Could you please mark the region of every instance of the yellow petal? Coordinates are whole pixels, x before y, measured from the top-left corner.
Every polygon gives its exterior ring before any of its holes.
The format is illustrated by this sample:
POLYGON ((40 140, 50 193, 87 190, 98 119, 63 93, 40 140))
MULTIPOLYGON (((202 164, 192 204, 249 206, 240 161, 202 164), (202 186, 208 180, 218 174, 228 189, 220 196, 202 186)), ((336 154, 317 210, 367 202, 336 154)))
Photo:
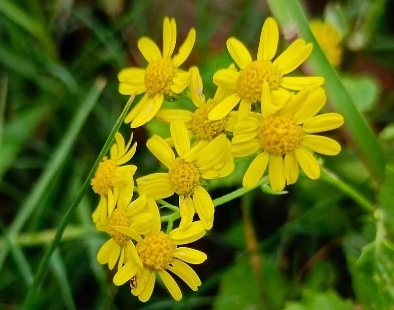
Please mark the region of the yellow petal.
POLYGON ((148 139, 146 145, 150 152, 163 164, 169 169, 171 165, 175 158, 175 154, 171 148, 165 141, 162 137, 153 134, 152 138, 148 139))
POLYGON ((147 200, 146 207, 148 211, 152 216, 151 225, 151 231, 154 232, 159 232, 161 228, 160 212, 156 203, 152 198, 148 198, 147 200))
POLYGON ((287 184, 293 184, 297 181, 299 173, 299 168, 297 158, 296 158, 294 153, 293 152, 285 155, 284 162, 284 171, 287 184))
POLYGON ((290 99, 292 95, 289 91, 285 90, 284 89, 279 87, 280 88, 278 88, 274 90, 270 90, 271 103, 273 107, 273 112, 275 112, 281 108, 286 105, 286 104, 290 99))
POLYGON ((145 85, 134 86, 126 83, 120 83, 119 86, 119 93, 125 95, 138 95, 146 92, 146 88, 145 85))
POLYGON ((305 122, 302 127, 303 131, 307 133, 314 133, 327 131, 335 129, 343 125, 344 121, 344 120, 343 116, 337 113, 326 113, 324 114, 315 116, 305 122))
POLYGON ((119 258, 121 250, 121 248, 118 244, 117 246, 113 246, 112 251, 110 253, 108 263, 108 267, 111 271, 115 266, 115 265, 119 258))
POLYGON ((179 226, 182 229, 187 228, 192 223, 195 212, 194 204, 191 198, 189 197, 185 197, 184 195, 180 195, 179 198, 179 209, 181 218, 181 222, 179 226))
POLYGON ((148 99, 152 98, 147 94, 145 94, 136 105, 132 107, 131 111, 127 114, 124 120, 125 123, 127 124, 133 121, 141 112, 146 107, 148 100, 148 99))
POLYGON ((171 123, 172 121, 177 120, 187 123, 191 122, 193 117, 193 113, 191 111, 178 109, 160 109, 156 114, 155 118, 167 123, 171 123))
POLYGON ((269 179, 271 188, 276 191, 282 191, 285 186, 286 182, 284 168, 284 164, 282 156, 274 155, 270 154, 269 165, 269 179))
POLYGON ((250 141, 256 138, 257 134, 255 130, 254 132, 250 132, 234 136, 231 142, 233 145, 250 141))
POLYGON ((273 65, 276 66, 279 71, 284 75, 294 70, 305 61, 312 51, 313 46, 309 43, 305 45, 305 41, 301 39, 296 39, 273 63, 273 65))
POLYGON ((182 294, 178 285, 170 274, 164 270, 157 270, 158 273, 162 280, 164 284, 167 288, 172 296, 176 301, 180 301, 182 297, 182 294))
POLYGON ((214 205, 211 198, 208 193, 203 187, 199 186, 194 189, 193 197, 192 197, 196 211, 206 230, 210 230, 211 229, 213 225, 214 209, 214 205))
POLYGON ((216 72, 213 77, 213 81, 215 85, 233 90, 237 89, 236 88, 237 79, 238 79, 240 73, 239 72, 227 69, 221 69, 216 72))
MULTIPOLYGON (((153 292, 154 284, 155 286, 155 281, 156 277, 154 271, 149 269, 144 269, 144 273, 146 273, 147 274, 146 281, 144 284, 143 289, 138 296, 139 300, 143 302, 145 302, 149 300, 153 292)), ((137 288, 139 284, 138 280, 137 279, 137 288)))
POLYGON ((315 152, 326 155, 332 155, 330 156, 336 155, 340 152, 341 148, 340 144, 334 140, 327 137, 314 135, 305 135, 302 140, 302 146, 307 148, 315 152))
POLYGON ((171 122, 170 127, 171 137, 172 137, 175 148, 179 156, 181 156, 190 149, 190 140, 188 131, 184 123, 178 120, 173 121, 175 122, 171 122))
POLYGON ((194 221, 191 225, 184 229, 178 228, 175 229, 170 232, 169 235, 174 245, 181 245, 191 243, 201 238, 205 235, 206 231, 201 221, 194 221))
POLYGON ((271 16, 265 20, 261 33, 257 57, 257 60, 262 60, 269 61, 275 56, 277 49, 279 38, 279 31, 278 26, 275 20, 271 16))
POLYGON ((179 50, 178 54, 173 57, 174 65, 178 67, 181 66, 184 62, 189 56, 193 48, 196 38, 196 32, 194 28, 192 28, 189 32, 184 42, 179 49, 179 50))
POLYGON ((153 61, 161 59, 162 57, 161 53, 158 47, 154 41, 147 37, 141 37, 138 41, 138 47, 141 53, 148 62, 149 63, 153 62, 153 61))
POLYGON ((257 156, 252 162, 248 168, 244 176, 243 181, 243 186, 246 188, 252 188, 256 185, 263 175, 266 169, 267 165, 268 165, 269 157, 268 153, 264 152, 257 155, 257 156))
POLYGON ((188 85, 190 82, 190 72, 177 72, 173 80, 173 84, 170 85, 171 91, 175 93, 175 94, 179 94, 184 90, 185 90, 188 85))
POLYGON ((185 247, 178 247, 173 253, 175 257, 184 261, 191 264, 200 264, 204 262, 207 258, 206 254, 200 251, 193 249, 185 247))
POLYGON ((266 118, 272 114, 272 109, 270 93, 268 82, 264 80, 263 85, 262 83, 261 100, 261 111, 263 118, 266 118))
POLYGON ((112 252, 115 247, 119 247, 117 243, 111 238, 102 245, 97 254, 97 261, 101 264, 107 264, 110 258, 110 256, 112 252))
POLYGON ((203 92, 203 84, 202 79, 197 66, 193 66, 189 69, 190 75, 190 79, 189 88, 192 101, 196 107, 200 107, 201 105, 205 103, 205 98, 203 92))
POLYGON ((163 102, 163 94, 158 93, 160 94, 157 94, 153 97, 149 97, 144 108, 143 108, 130 125, 131 128, 136 128, 141 126, 145 124, 151 120, 155 115, 160 108, 163 102))
POLYGON ((224 134, 223 134, 210 141, 206 146, 200 153, 197 159, 197 166, 201 172, 202 171, 210 169, 223 162, 225 158, 226 154, 230 152, 230 143, 224 134))
POLYGON ((157 200, 158 199, 163 199, 172 196, 174 192, 170 185, 168 173, 154 173, 149 175, 141 177, 136 180, 138 188, 139 195, 145 195, 150 198, 157 200))
POLYGON ((318 87, 314 91, 310 92, 304 103, 300 108, 298 112, 294 115, 294 120, 297 124, 301 124, 309 120, 313 117, 322 109, 326 102, 326 97, 325 92, 322 88, 318 87))
POLYGON ((253 154, 260 149, 260 144, 259 140, 255 139, 251 140, 240 143, 232 144, 231 149, 231 153, 236 157, 242 157, 249 156, 253 154))
POLYGON ((222 101, 217 104, 211 111, 208 115, 209 120, 219 120, 223 118, 229 114, 234 108, 238 103, 241 99, 238 94, 234 93, 236 94, 231 95, 222 101))
POLYGON ((172 266, 178 270, 182 270, 183 274, 187 274, 190 279, 194 282, 196 286, 200 286, 201 285, 201 281, 197 274, 196 273, 189 265, 182 261, 178 259, 174 259, 171 264, 172 266))
POLYGON ((119 82, 128 84, 134 86, 140 86, 145 85, 145 76, 146 70, 141 68, 137 68, 131 67, 130 68, 126 68, 121 70, 118 74, 118 78, 119 82))
POLYGON ((175 259, 174 259, 172 263, 173 266, 169 266, 168 270, 172 272, 184 281, 193 291, 197 291, 198 290, 198 286, 201 285, 201 282, 197 275, 191 267, 179 260, 175 259), (197 278, 199 282, 196 282, 195 276, 197 276, 197 278))
POLYGON ((318 179, 320 176, 320 167, 316 159, 315 158, 309 151, 302 147, 297 147, 295 150, 295 154, 299 164, 301 168, 308 177, 312 179, 318 179))
POLYGON ((131 218, 143 212, 145 207, 146 203, 147 200, 145 195, 139 195, 141 196, 131 202, 127 205, 126 210, 127 216, 129 216, 131 218))
POLYGON ((324 82, 324 78, 322 77, 282 77, 280 81, 280 86, 287 89, 292 90, 300 90, 306 87, 316 87, 321 86, 324 82))
POLYGON ((175 19, 172 18, 171 20, 167 17, 165 17, 163 23, 163 58, 170 58, 174 50, 176 43, 177 33, 175 19))
POLYGON ((138 241, 142 240, 141 236, 135 231, 133 229, 123 226, 111 226, 113 229, 123 234, 128 236, 132 239, 138 241))
POLYGON ((128 262, 121 268, 119 270, 115 275, 113 279, 114 284, 118 286, 119 286, 125 283, 131 279, 133 277, 134 277, 139 270, 140 269, 138 266, 131 262, 128 262))
POLYGON ((227 48, 232 58, 238 66, 240 69, 244 69, 246 66, 252 63, 252 58, 248 50, 243 43, 238 40, 234 38, 229 38, 227 41, 227 48))

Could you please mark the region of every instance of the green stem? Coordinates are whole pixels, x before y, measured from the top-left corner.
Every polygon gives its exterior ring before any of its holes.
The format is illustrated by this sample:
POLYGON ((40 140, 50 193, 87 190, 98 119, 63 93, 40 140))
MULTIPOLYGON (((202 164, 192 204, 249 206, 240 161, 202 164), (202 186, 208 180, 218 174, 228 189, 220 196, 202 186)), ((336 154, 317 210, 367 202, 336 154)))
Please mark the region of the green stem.
POLYGON ((345 125, 349 131, 353 140, 355 149, 375 180, 379 183, 383 181, 386 161, 385 155, 372 130, 358 110, 344 87, 337 74, 328 61, 313 35, 310 29, 305 15, 298 1, 294 0, 266 0, 269 6, 271 11, 283 29, 296 29, 300 37, 313 44, 313 51, 308 59, 308 63, 314 73, 325 78, 325 82, 324 87, 333 106, 345 119, 345 125))
MULTIPOLYGON (((18 235, 16 239, 13 240, 13 246, 17 245, 26 247, 41 246, 49 244, 53 239, 56 233, 57 229, 50 229, 46 230, 43 230, 39 232, 26 233, 22 233, 18 235)), ((61 239, 62 242, 72 240, 79 239, 91 233, 98 232, 93 226, 89 227, 73 226, 69 225, 64 232, 61 239)), ((0 239, 0 247, 2 247, 5 243, 9 242, 5 236, 0 239)))
POLYGON ((157 200, 156 202, 172 211, 175 213, 179 213, 179 208, 175 206, 170 204, 163 200, 157 200))
POLYGON ((75 210, 84 196, 86 192, 90 187, 90 182, 99 164, 111 146, 116 133, 119 129, 128 111, 130 106, 134 99, 134 96, 131 96, 114 126, 102 149, 86 179, 79 193, 62 218, 55 236, 46 251, 40 263, 40 265, 31 287, 26 298, 24 305, 24 309, 31 309, 34 298, 36 295, 40 284, 48 267, 49 261, 52 255, 61 239, 62 235, 70 220, 75 210))
POLYGON ((372 202, 370 201, 356 190, 342 180, 336 175, 330 171, 326 169, 322 169, 322 173, 320 179, 334 186, 339 189, 343 192, 345 193, 364 209, 365 211, 370 212, 374 212, 375 208, 372 202))

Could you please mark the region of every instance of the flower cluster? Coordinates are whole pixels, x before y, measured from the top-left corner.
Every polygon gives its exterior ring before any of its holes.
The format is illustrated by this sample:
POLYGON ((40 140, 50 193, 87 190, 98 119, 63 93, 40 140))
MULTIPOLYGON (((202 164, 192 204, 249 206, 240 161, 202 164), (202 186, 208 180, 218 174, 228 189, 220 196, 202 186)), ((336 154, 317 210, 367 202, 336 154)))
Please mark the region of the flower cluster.
POLYGON ((215 206, 209 192, 209 181, 229 176, 235 168, 235 158, 244 158, 251 161, 241 183, 245 188, 254 188, 260 181, 267 169, 269 184, 273 190, 282 191, 286 185, 295 183, 299 175, 299 167, 309 179, 317 179, 320 175, 320 165, 314 154, 337 155, 342 147, 333 139, 315 134, 340 127, 344 121, 342 116, 336 113, 317 114, 324 107, 326 100, 322 77, 313 77, 289 75, 304 63, 312 51, 312 45, 300 38, 294 41, 278 57, 279 28, 274 18, 267 18, 262 29, 255 61, 244 44, 235 38, 228 38, 227 47, 234 62, 227 67, 219 70, 213 76, 213 83, 218 87, 212 98, 206 99, 203 93, 203 83, 198 67, 194 66, 185 71, 180 68, 191 53, 196 37, 196 31, 191 28, 178 53, 174 55, 177 37, 175 20, 165 17, 163 25, 163 51, 150 38, 142 37, 138 42, 138 48, 149 64, 144 68, 126 68, 119 72, 119 93, 130 95, 142 95, 137 103, 126 116, 125 121, 132 128, 143 126, 154 118, 168 124, 170 136, 152 135, 146 143, 147 148, 165 168, 164 172, 156 172, 137 178, 135 187, 134 176, 138 167, 129 163, 135 154, 137 145, 132 143, 132 135, 127 145, 121 133, 117 133, 108 158, 102 160, 91 183, 94 192, 100 196, 100 201, 92 216, 97 229, 107 233, 110 237, 99 250, 96 260, 112 269, 117 266, 113 281, 116 286, 130 282, 131 293, 146 302, 153 293, 156 276, 159 276, 175 300, 180 300, 182 296, 180 289, 170 273, 177 275, 193 290, 197 290, 202 281, 188 264, 200 264, 208 258, 203 252, 182 245, 191 243, 201 238, 213 227, 215 206), (190 110, 167 107, 181 98, 189 101, 194 108, 190 110), (173 212, 172 217, 161 218, 158 203, 173 212), (162 199, 178 196, 178 206, 173 206, 162 199), (161 223, 168 221, 167 232, 163 233, 161 223), (173 229, 173 222, 180 218, 178 228, 173 229))

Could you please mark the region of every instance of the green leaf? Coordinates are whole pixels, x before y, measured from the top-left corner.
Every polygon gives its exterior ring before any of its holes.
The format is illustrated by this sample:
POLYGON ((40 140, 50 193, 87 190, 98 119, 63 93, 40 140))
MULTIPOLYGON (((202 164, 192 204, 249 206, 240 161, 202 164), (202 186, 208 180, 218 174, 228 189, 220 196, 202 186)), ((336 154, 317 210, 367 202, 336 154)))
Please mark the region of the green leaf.
POLYGON ((349 300, 345 300, 332 291, 328 291, 323 293, 305 290, 303 293, 303 297, 301 301, 297 302, 288 302, 285 306, 284 310, 317 310, 315 309, 324 310, 353 310, 353 305, 349 300))
POLYGON ((352 267, 352 271, 354 287, 358 299, 365 305, 367 309, 392 309, 394 306, 394 266, 393 262, 394 252, 394 236, 393 232, 394 222, 394 196, 391 194, 394 187, 394 172, 392 168, 386 167, 385 181, 380 194, 378 198, 379 206, 375 213, 376 223, 376 237, 374 241, 365 246, 362 250, 360 257, 352 267))
POLYGON ((372 78, 365 76, 341 76, 341 80, 345 88, 360 112, 365 112, 371 110, 373 106, 379 98, 380 94, 380 88, 377 82, 372 78))

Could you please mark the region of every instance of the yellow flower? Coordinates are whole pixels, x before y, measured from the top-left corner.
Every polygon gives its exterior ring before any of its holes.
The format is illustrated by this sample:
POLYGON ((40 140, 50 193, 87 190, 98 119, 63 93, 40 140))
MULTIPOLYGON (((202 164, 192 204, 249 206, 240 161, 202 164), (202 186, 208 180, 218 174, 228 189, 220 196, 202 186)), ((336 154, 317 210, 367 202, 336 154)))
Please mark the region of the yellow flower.
POLYGON ((178 228, 167 234, 160 231, 160 226, 156 227, 133 247, 129 247, 126 249, 129 260, 115 275, 113 281, 118 286, 123 284, 131 279, 131 291, 133 295, 138 297, 140 301, 146 302, 151 297, 155 283, 156 275, 159 275, 161 279, 175 300, 181 300, 182 294, 178 285, 172 276, 168 271, 170 271, 183 280, 193 291, 197 291, 202 282, 196 273, 187 263, 192 264, 202 264, 207 258, 206 254, 200 251, 186 247, 178 247, 176 246, 187 244, 195 241, 203 237, 206 232, 202 223, 198 221, 192 223, 188 228, 184 229, 178 228))
POLYGON ((161 53, 157 45, 149 38, 143 37, 138 40, 138 48, 149 64, 146 69, 136 68, 127 68, 120 71, 118 78, 120 82, 119 89, 119 93, 129 95, 146 93, 139 102, 128 114, 125 119, 125 123, 131 123, 132 128, 140 127, 152 119, 160 108, 163 102, 165 95, 170 96, 181 93, 187 86, 189 82, 189 72, 183 72, 179 68, 184 62, 190 54, 195 42, 196 34, 194 27, 190 30, 188 36, 176 55, 172 56, 176 45, 176 21, 165 16, 163 24, 163 53, 161 53))
POLYGON ((248 156, 256 152, 260 152, 250 165, 243 178, 243 186, 249 188, 254 187, 264 173, 268 165, 269 180, 272 189, 280 191, 284 188, 285 184, 292 184, 296 182, 299 172, 299 166, 310 179, 317 179, 320 175, 320 167, 312 152, 316 152, 325 155, 337 155, 342 147, 333 139, 313 134, 338 128, 343 124, 344 120, 340 114, 334 113, 328 113, 316 116, 326 102, 325 91, 321 88, 305 88, 295 95, 278 111, 272 110, 269 88, 267 82, 263 82, 263 102, 262 113, 255 113, 238 123, 234 128, 232 143, 232 151, 235 157, 248 156))
POLYGON ((342 49, 340 44, 342 39, 342 37, 338 31, 334 27, 327 23, 319 20, 312 20, 309 24, 311 30, 316 39, 326 56, 331 65, 335 67, 339 66, 342 60, 342 49))
POLYGON ((127 206, 118 206, 114 203, 108 206, 108 215, 104 221, 98 222, 96 226, 98 230, 107 232, 112 237, 98 250, 97 259, 100 264, 108 264, 109 269, 113 269, 117 261, 119 270, 124 264, 131 259, 127 255, 126 249, 129 247, 134 247, 133 241, 142 241, 141 236, 150 232, 153 226, 160 225, 160 215, 157 205, 153 199, 148 199, 144 195, 129 203, 127 206))
POLYGON ((134 188, 134 183, 133 176, 138 168, 134 165, 124 165, 135 155, 137 144, 135 143, 131 145, 133 134, 126 145, 123 137, 118 131, 115 135, 115 143, 111 146, 110 153, 110 158, 104 157, 102 161, 99 165, 94 177, 91 181, 91 185, 94 192, 100 195, 100 199, 99 204, 96 210, 93 214, 93 219, 94 223, 105 219, 107 215, 107 206, 117 204, 127 204, 131 199, 134 188))
MULTIPOLYGON (((197 109, 193 112, 187 110, 175 109, 160 109, 156 116, 160 120, 169 123, 175 120, 183 121, 188 129, 191 138, 195 138, 197 140, 205 140, 210 141, 222 134, 226 132, 227 117, 217 120, 209 120, 208 117, 209 112, 221 101, 234 92, 219 86, 217 89, 214 98, 206 100, 202 92, 203 88, 202 80, 199 71, 197 67, 191 67, 189 71, 191 75, 189 87, 192 101, 197 109)), ((231 70, 235 70, 234 65, 231 70)))
POLYGON ((219 103, 209 114, 209 118, 213 120, 219 119, 225 117, 240 101, 240 109, 245 110, 250 109, 251 104, 262 101, 262 86, 265 81, 268 86, 273 106, 278 109, 288 100, 291 95, 288 90, 300 90, 305 87, 313 87, 322 85, 325 80, 321 77, 286 77, 285 75, 293 71, 303 63, 310 54, 312 50, 312 44, 306 44, 304 40, 300 39, 295 40, 284 52, 273 61, 272 60, 276 53, 278 44, 279 36, 278 26, 276 22, 273 18, 267 18, 262 28, 257 56, 257 60, 253 61, 252 57, 246 47, 234 37, 227 40, 227 47, 231 56, 240 69, 239 73, 227 69, 223 69, 216 72, 213 78, 214 83, 219 86, 225 87, 235 91, 235 93, 219 103))
POLYGON ((175 121, 170 124, 171 135, 177 152, 179 156, 175 158, 175 154, 169 145, 160 137, 156 135, 148 140, 147 145, 152 154, 156 157, 168 168, 169 172, 165 173, 154 173, 137 179, 138 190, 141 195, 145 195, 156 200, 166 198, 172 196, 175 192, 179 197, 179 204, 181 219, 180 228, 185 228, 191 224, 196 211, 206 229, 211 229, 213 224, 214 212, 214 207, 213 202, 209 194, 203 187, 205 180, 217 179, 229 175, 234 169, 233 157, 230 151, 230 143, 224 135, 221 135, 209 142, 205 140, 201 140, 191 147, 189 137, 186 126, 181 121, 175 121))

